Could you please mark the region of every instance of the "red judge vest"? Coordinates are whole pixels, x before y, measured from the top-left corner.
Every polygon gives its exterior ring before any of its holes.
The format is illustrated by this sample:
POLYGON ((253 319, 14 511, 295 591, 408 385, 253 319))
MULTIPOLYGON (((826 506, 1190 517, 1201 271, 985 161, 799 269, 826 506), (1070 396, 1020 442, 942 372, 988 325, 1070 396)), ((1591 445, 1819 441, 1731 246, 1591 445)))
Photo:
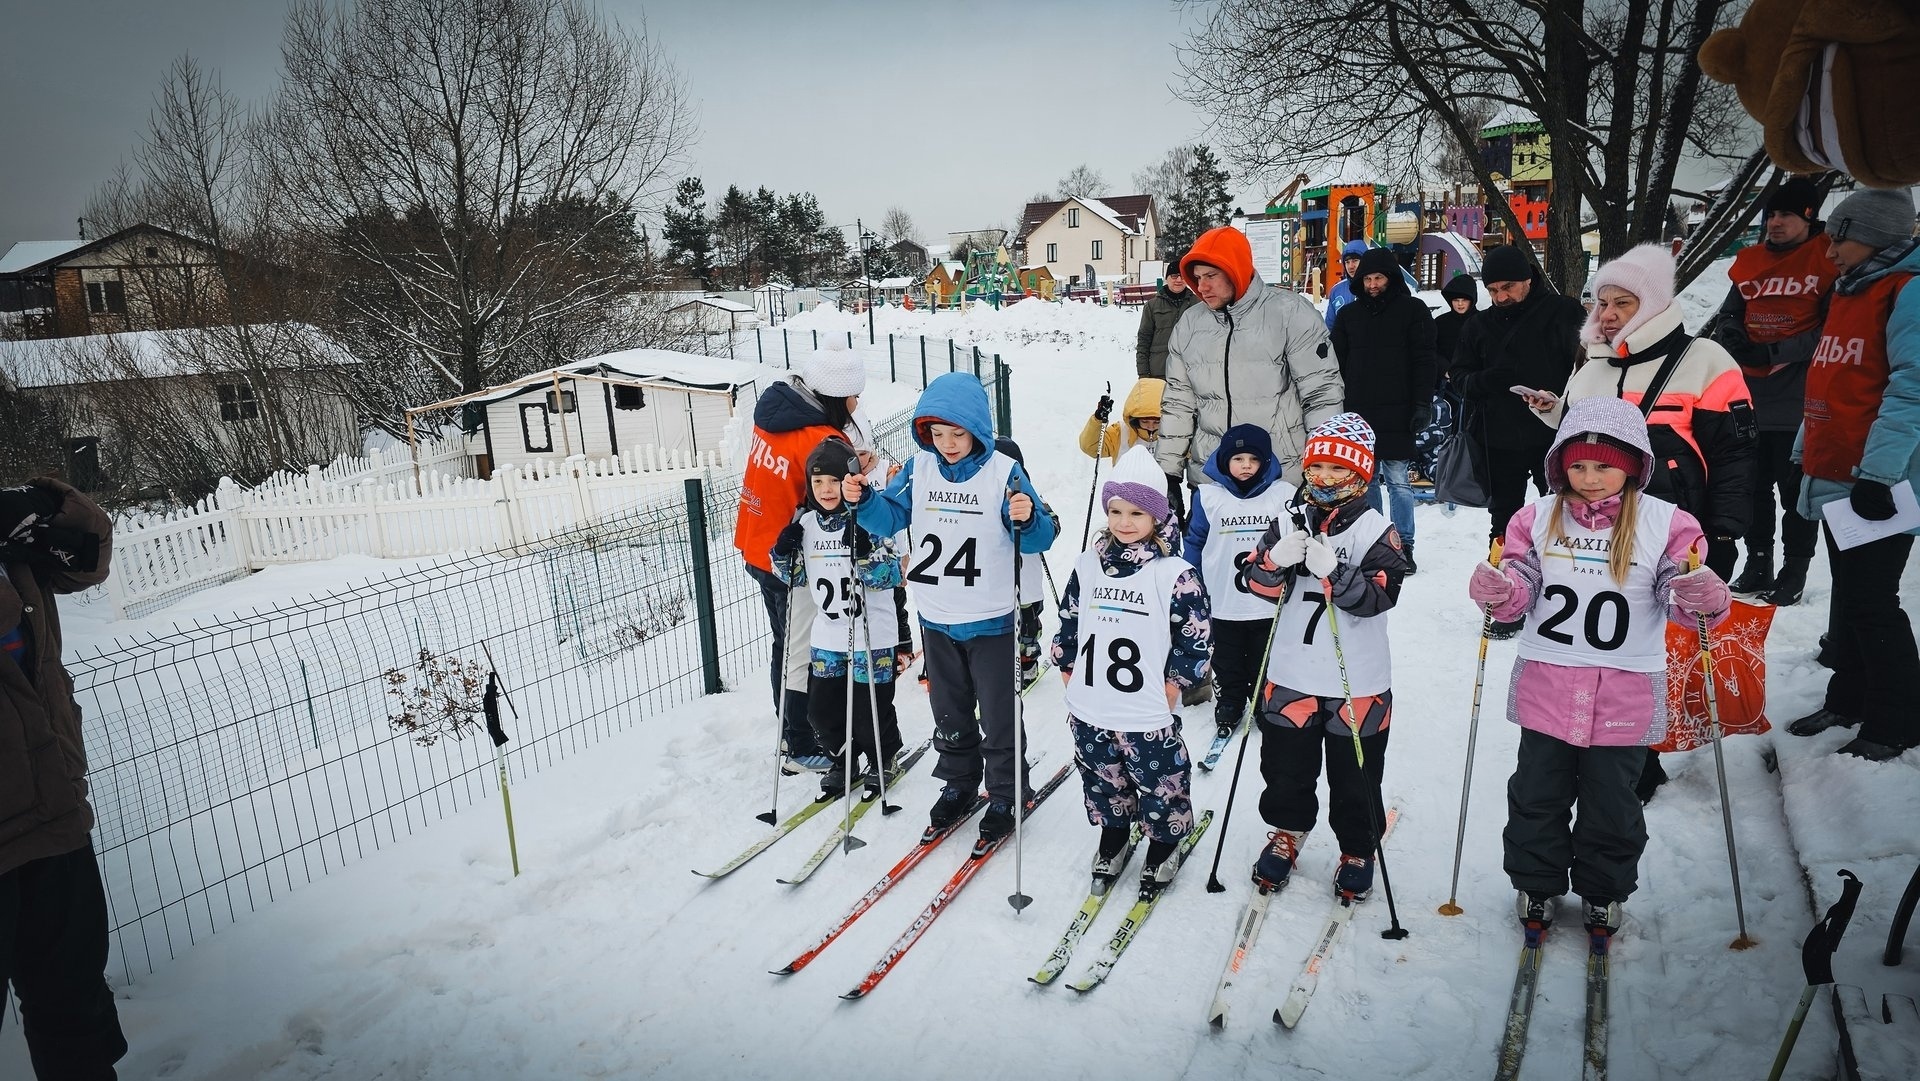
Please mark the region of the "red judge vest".
POLYGON ((1912 275, 1899 273, 1884 275, 1857 294, 1832 296, 1821 339, 1811 361, 1806 384, 1802 470, 1808 476, 1849 483, 1854 480, 1853 469, 1861 462, 1867 437, 1880 409, 1889 378, 1889 360, 1886 348, 1886 327, 1897 297, 1912 275))
POLYGON ((1827 253, 1828 245, 1817 235, 1790 250, 1776 253, 1759 243, 1741 250, 1736 256, 1728 275, 1745 302, 1744 327, 1751 342, 1770 345, 1821 326, 1822 299, 1831 292, 1839 270, 1827 253))

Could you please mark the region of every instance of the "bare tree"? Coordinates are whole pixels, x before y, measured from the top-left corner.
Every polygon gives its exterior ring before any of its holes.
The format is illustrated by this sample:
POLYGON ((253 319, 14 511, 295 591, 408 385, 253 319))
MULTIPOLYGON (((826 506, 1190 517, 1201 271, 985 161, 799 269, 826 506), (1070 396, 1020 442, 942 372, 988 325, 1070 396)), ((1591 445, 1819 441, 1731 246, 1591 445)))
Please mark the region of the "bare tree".
POLYGON ((645 33, 623 30, 583 0, 356 0, 350 6, 303 0, 290 14, 282 50, 287 70, 272 116, 277 179, 293 197, 305 237, 337 258, 378 273, 385 295, 352 301, 370 331, 391 337, 452 390, 472 391, 524 364, 523 350, 548 321, 606 306, 629 285, 620 272, 558 273, 608 220, 656 204, 693 136, 693 118, 680 77, 645 33), (562 202, 593 213, 544 215, 562 202))
POLYGON ((883 217, 880 227, 881 236, 890 242, 905 240, 918 242, 917 229, 911 216, 903 207, 893 206, 888 209, 883 217))
POLYGON ((1184 144, 1170 148, 1161 160, 1134 173, 1131 180, 1136 193, 1152 194, 1163 216, 1176 196, 1186 188, 1187 175, 1194 165, 1194 145, 1184 144))
MULTIPOLYGON (((1215 103, 1216 126, 1235 162, 1250 172, 1290 173, 1303 164, 1361 155, 1403 178, 1420 175, 1446 147, 1470 164, 1483 192, 1499 190, 1478 149, 1478 120, 1489 108, 1524 113, 1540 122, 1550 140, 1554 183, 1545 271, 1564 291, 1577 292, 1587 276, 1581 239, 1583 205, 1591 206, 1604 259, 1661 234, 1676 167, 1684 155, 1727 155, 1737 110, 1722 89, 1702 82, 1694 56, 1703 41, 1735 6, 1719 0, 1348 0, 1309 5, 1280 0, 1238 0, 1214 6, 1182 55, 1186 84, 1215 103)), ((1511 208, 1496 197, 1491 205, 1515 237, 1523 231, 1511 208)))
POLYGON ((1100 172, 1084 163, 1075 167, 1056 183, 1060 198, 1074 198, 1095 197, 1105 189, 1105 180, 1100 172))

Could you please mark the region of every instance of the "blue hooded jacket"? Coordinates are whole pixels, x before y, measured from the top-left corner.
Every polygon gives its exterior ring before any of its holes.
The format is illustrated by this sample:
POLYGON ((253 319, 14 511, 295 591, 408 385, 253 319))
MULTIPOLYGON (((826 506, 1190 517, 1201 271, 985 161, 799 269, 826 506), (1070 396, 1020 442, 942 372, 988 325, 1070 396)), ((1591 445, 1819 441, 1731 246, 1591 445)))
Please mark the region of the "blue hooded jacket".
MULTIPOLYGON (((986 391, 975 376, 956 372, 940 376, 927 385, 915 409, 915 444, 939 457, 931 444, 921 438, 919 420, 931 420, 964 428, 973 437, 973 450, 954 464, 939 460, 938 467, 947 480, 958 482, 972 478, 996 454, 992 413, 986 391)), ((911 489, 916 459, 910 459, 884 491, 879 491, 859 504, 857 519, 861 528, 877 537, 893 535, 907 528, 911 519, 911 489)), ((1034 512, 1018 532, 1018 552, 1029 553, 1045 552, 1057 537, 1057 527, 1050 516, 1041 510, 1042 499, 1021 464, 1014 463, 1008 482, 1034 502, 1034 512)), ((1014 618, 1012 609, 1006 616, 963 624, 938 624, 922 619, 922 626, 958 641, 1013 632, 1014 618)), ((1004 499, 1001 520, 1011 536, 1014 526, 1004 499)))
MULTIPOLYGON (((1281 477, 1282 465, 1272 452, 1270 434, 1254 425, 1236 425, 1223 434, 1220 445, 1204 464, 1203 474, 1240 498, 1252 498, 1265 492, 1281 477), (1249 450, 1264 451, 1262 466, 1246 483, 1235 480, 1227 470, 1227 462, 1234 455, 1249 450)), ((1203 503, 1209 486, 1202 485, 1192 494, 1184 544, 1189 561, 1199 574, 1202 553, 1210 531, 1203 503)))

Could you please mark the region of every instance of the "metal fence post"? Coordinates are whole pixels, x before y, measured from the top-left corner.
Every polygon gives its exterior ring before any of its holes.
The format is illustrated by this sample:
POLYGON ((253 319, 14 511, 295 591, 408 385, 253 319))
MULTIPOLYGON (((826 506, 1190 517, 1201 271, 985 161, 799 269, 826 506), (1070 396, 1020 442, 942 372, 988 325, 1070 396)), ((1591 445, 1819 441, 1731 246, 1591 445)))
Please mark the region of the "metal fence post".
POLYGON ((950 338, 948 339, 949 353, 949 373, 957 371, 956 346, 956 342, 950 338))
POLYGON ((973 373, 976 379, 980 378, 981 370, 981 362, 982 356, 981 351, 977 345, 972 348, 972 361, 973 373))
POLYGON ((684 482, 688 532, 698 625, 699 643, 704 681, 704 694, 718 694, 723 690, 720 672, 716 621, 707 542, 707 519, 701 481, 697 478, 689 478, 684 482))
POLYGON ((847 333, 847 345, 850 350, 854 347, 853 333, 850 329, 847 333))
POLYGON ((897 366, 895 350, 894 336, 890 333, 888 338, 889 350, 889 359, 890 381, 897 382, 897 366))
POLYGON ((819 351, 818 329, 812 330, 812 347, 814 351, 819 351))
POLYGON ((1009 370, 1002 360, 1000 354, 993 354, 993 366, 999 415, 998 419, 1000 431, 1011 437, 1012 433, 1011 414, 1011 397, 1009 377, 1009 370))
POLYGON ((756 347, 759 364, 765 364, 764 350, 761 329, 756 327, 754 332, 756 341, 756 347))
POLYGON ((790 331, 786 328, 782 328, 782 343, 785 366, 786 370, 791 370, 790 331))
POLYGON ((920 362, 922 378, 922 389, 925 389, 928 381, 927 352, 926 335, 920 335, 920 362))

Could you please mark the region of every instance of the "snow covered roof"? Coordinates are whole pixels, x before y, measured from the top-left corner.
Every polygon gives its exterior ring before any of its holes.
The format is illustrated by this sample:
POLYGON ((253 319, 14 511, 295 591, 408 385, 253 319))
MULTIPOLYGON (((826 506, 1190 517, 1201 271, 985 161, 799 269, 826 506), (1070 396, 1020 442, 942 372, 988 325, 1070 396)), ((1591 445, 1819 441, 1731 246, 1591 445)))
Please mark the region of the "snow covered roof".
POLYGON ((564 381, 574 376, 589 375, 610 379, 672 385, 696 390, 727 391, 753 385, 775 373, 757 364, 658 349, 635 349, 615 352, 535 372, 514 381, 488 388, 467 401, 483 404, 548 390, 556 377, 564 381))
POLYGON ((1105 203, 1100 200, 1089 197, 1085 197, 1077 200, 1122 233, 1132 235, 1137 231, 1123 222, 1118 214, 1105 203))
POLYGON ((0 258, 0 275, 13 274, 56 258, 82 246, 84 242, 77 240, 23 241, 14 243, 0 258))
MULTIPOLYGON (((239 370, 243 365, 223 359, 229 356, 218 330, 183 329, 5 342, 0 342, 0 374, 21 388, 75 385, 125 380, 212 374, 239 370)), ((316 329, 303 324, 280 324, 255 327, 256 339, 281 370, 302 370, 323 367, 352 367, 362 362, 316 329)))
POLYGON ((697 304, 711 307, 724 311, 735 313, 749 313, 757 310, 751 305, 738 302, 720 297, 707 296, 697 298, 671 307, 669 311, 677 311, 697 304))
POLYGON ((876 288, 886 290, 906 289, 917 283, 921 279, 911 276, 899 276, 879 280, 876 284, 876 288))

